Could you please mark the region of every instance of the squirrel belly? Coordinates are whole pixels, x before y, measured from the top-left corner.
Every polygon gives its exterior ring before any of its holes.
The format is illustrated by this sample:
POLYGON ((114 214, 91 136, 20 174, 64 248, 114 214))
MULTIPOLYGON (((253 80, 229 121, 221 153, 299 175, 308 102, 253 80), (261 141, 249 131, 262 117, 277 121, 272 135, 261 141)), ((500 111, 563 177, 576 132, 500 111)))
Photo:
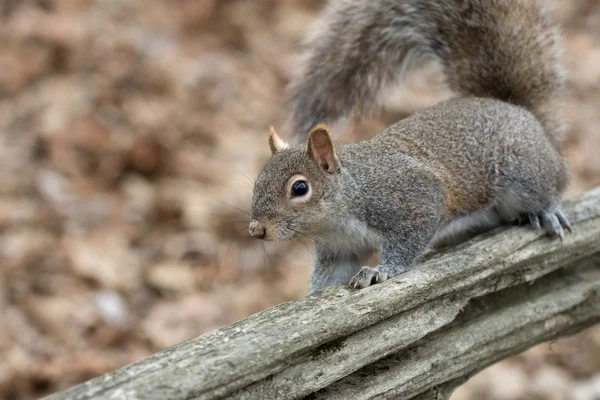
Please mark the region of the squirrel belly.
POLYGON ((263 240, 284 240, 304 236, 316 241, 315 261, 310 286, 312 292, 331 285, 348 283, 355 288, 364 288, 410 269, 430 245, 461 240, 468 230, 483 230, 517 220, 561 239, 571 226, 558 205, 569 182, 569 172, 558 148, 563 123, 559 113, 564 83, 559 32, 536 1, 519 0, 331 0, 308 41, 302 62, 290 85, 290 119, 297 138, 305 139, 304 145, 288 145, 271 129, 269 140, 272 156, 259 175, 254 186, 250 234, 263 240), (432 59, 439 62, 456 97, 420 111, 388 127, 374 137, 356 143, 335 145, 324 122, 336 122, 357 111, 366 113, 384 85, 394 82, 400 72, 432 59), (377 267, 365 266, 374 251, 380 254, 377 267))

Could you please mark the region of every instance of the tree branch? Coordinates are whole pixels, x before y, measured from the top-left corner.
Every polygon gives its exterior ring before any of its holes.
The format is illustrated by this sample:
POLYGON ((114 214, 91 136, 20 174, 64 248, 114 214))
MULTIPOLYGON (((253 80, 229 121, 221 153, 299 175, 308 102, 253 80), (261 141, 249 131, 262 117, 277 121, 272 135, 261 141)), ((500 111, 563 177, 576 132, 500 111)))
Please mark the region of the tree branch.
POLYGON ((573 231, 562 243, 525 228, 502 228, 430 258, 418 267, 387 282, 360 291, 338 286, 292 302, 284 303, 217 330, 158 353, 146 359, 47 398, 52 400, 105 398, 116 399, 295 399, 307 396, 314 399, 445 399, 458 384, 486 366, 538 343, 576 332, 600 321, 600 188, 564 204, 564 208, 573 225, 573 231))

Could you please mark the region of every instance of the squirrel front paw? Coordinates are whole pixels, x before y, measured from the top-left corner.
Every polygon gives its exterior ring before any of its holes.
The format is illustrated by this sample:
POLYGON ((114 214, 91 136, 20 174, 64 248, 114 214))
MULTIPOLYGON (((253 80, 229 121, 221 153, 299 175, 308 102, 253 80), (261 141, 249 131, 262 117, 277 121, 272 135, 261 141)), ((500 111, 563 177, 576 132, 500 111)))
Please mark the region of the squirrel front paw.
POLYGON ((375 268, 367 266, 365 266, 360 269, 360 271, 350 280, 349 285, 356 289, 360 289, 368 287, 376 283, 380 283, 384 281, 388 278, 387 274, 376 267, 375 268))

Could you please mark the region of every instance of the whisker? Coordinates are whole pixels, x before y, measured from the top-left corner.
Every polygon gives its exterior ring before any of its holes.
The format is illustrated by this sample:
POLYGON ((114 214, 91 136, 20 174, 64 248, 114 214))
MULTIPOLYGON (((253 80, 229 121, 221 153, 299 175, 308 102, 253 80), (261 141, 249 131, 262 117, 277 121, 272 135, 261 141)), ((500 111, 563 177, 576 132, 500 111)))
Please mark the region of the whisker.
MULTIPOLYGON (((236 232, 236 237, 239 236, 240 233, 246 229, 246 227, 244 227, 242 228, 236 232)), ((246 238, 248 238, 247 236, 246 238)))
POLYGON ((315 233, 312 235, 309 233, 303 235, 302 233, 292 228, 289 228, 293 231, 298 234, 303 236, 308 237, 314 241, 318 241, 317 239, 320 237, 336 245, 341 247, 345 247, 347 244, 342 241, 334 236, 329 235, 324 233, 315 233))
POLYGON ((249 177, 249 176, 244 173, 240 171, 236 171, 238 172, 245 177, 249 181, 251 185, 254 185, 255 184, 255 180, 249 177))
POLYGON ((264 243, 261 242, 260 244, 263 251, 263 265, 265 265, 266 264, 265 253, 264 243))
POLYGON ((327 234, 321 233, 322 234, 317 234, 317 237, 321 236, 322 237, 327 240, 328 240, 334 244, 335 244, 341 247, 346 247, 347 245, 348 244, 335 236, 327 234))
POLYGON ((249 241, 250 243, 250 238, 246 238, 246 240, 244 241, 242 257, 241 264, 241 270, 244 271, 244 265, 245 257, 248 249, 249 241))
MULTIPOLYGON (((309 234, 305 234, 293 228, 287 228, 296 234, 297 235, 297 239, 301 241, 304 245, 310 254, 312 255, 313 259, 315 259, 315 256, 313 252, 311 252, 307 244, 301 239, 303 238, 307 238, 316 241, 314 237, 309 234)), ((330 241, 331 241, 339 245, 341 245, 335 241, 331 237, 330 241)))
POLYGON ((268 252, 266 249, 265 243, 261 243, 263 250, 269 260, 270 263, 275 270, 277 267, 277 266, 273 261, 268 252))
POLYGON ((219 202, 234 209, 243 213, 249 216, 250 217, 252 217, 249 212, 247 212, 239 208, 225 202, 211 197, 210 196, 206 196, 212 200, 219 202))
MULTIPOLYGON (((235 242, 236 242, 239 235, 245 228, 245 227, 236 232, 234 239, 232 239, 231 238, 230 243, 226 251, 225 258, 226 260, 228 255, 228 254, 231 248, 234 243, 235 242)), ((238 261, 239 263, 239 260, 238 261)))
MULTIPOLYGON (((216 217, 220 218, 227 219, 239 218, 240 216, 229 215, 225 214, 219 214, 203 212, 198 212, 198 214, 216 217)), ((245 221, 250 222, 250 219, 246 219, 248 220, 242 220, 245 221)))
POLYGON ((254 187, 247 182, 239 179, 230 179, 227 181, 234 181, 240 183, 244 185, 252 191, 254 187))
MULTIPOLYGON (((259 250, 257 246, 254 245, 252 246, 255 252, 256 257, 258 258, 260 254, 259 255, 259 250)), ((263 264, 265 263, 264 260, 264 252, 263 255, 263 264)))
POLYGON ((300 242, 304 245, 311 256, 315 259, 315 255, 314 254, 310 249, 308 245, 303 239, 303 237, 299 237, 300 242))

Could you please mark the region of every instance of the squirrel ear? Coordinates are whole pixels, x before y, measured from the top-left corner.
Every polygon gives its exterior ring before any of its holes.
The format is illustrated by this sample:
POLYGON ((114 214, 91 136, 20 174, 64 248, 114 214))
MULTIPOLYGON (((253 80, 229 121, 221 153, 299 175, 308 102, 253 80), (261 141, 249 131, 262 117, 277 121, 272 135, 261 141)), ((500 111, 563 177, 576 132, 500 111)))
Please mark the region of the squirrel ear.
POLYGON ((330 137, 327 127, 323 124, 319 124, 313 128, 309 135, 307 148, 306 148, 305 153, 310 157, 316 161, 319 166, 328 174, 334 174, 338 172, 339 168, 339 161, 335 153, 333 143, 330 137))
POLYGON ((269 145, 271 149, 271 151, 273 155, 283 150, 287 149, 290 146, 280 138, 277 134, 273 127, 271 125, 269 135, 269 145))

